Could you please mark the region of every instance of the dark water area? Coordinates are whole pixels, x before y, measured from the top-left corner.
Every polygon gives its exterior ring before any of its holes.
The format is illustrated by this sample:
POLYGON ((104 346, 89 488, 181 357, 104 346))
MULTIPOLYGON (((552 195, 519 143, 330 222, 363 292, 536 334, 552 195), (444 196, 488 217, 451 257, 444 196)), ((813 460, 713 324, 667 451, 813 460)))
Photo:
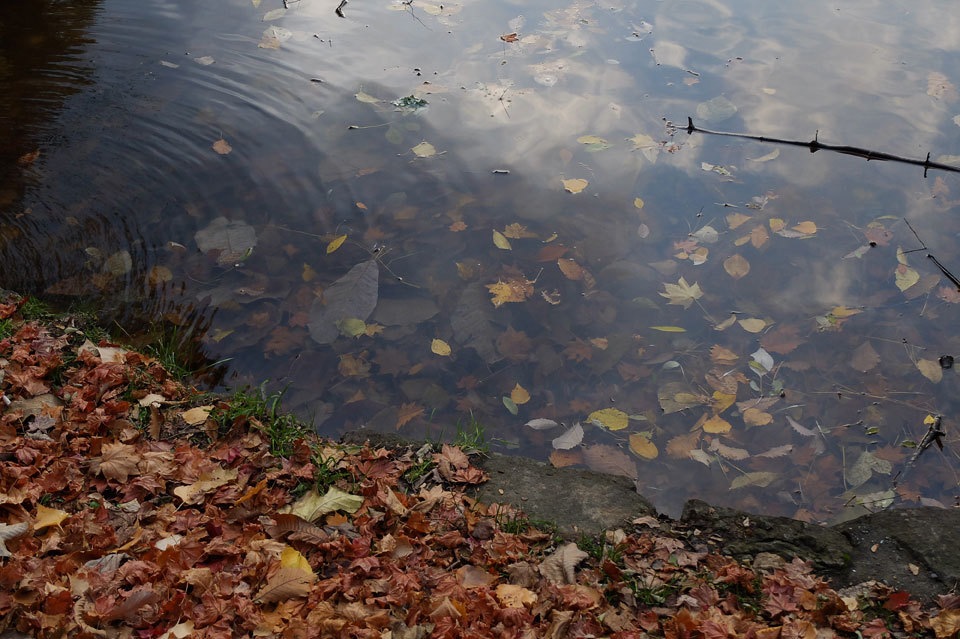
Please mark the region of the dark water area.
POLYGON ((333 1, 234 0, 222 3, 102 1, 0 4, 0 284, 65 305, 82 300, 125 327, 158 324, 220 366, 220 386, 286 388, 285 403, 330 436, 359 427, 450 439, 472 413, 498 450, 628 475, 659 508, 675 514, 686 497, 825 523, 896 505, 958 505, 957 374, 941 357, 960 354, 956 332, 960 293, 922 250, 960 273, 957 175, 904 165, 674 130, 689 117, 711 129, 858 146, 913 158, 960 163, 960 105, 956 97, 959 13, 934 2, 796 3, 619 0, 513 3, 352 1, 337 9, 333 1), (929 428, 923 419, 940 413, 947 436, 911 461, 929 428))

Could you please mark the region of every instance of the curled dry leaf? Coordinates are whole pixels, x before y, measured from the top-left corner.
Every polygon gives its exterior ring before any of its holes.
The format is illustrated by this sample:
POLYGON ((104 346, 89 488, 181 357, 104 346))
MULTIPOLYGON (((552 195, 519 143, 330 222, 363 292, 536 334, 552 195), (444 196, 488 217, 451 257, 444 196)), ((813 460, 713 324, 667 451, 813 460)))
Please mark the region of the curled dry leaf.
POLYGON ((583 439, 584 433, 582 426, 578 423, 563 434, 552 441, 553 448, 559 450, 568 450, 580 445, 583 439))
POLYGON ((232 150, 231 145, 224 139, 222 138, 215 141, 212 146, 213 150, 217 153, 221 155, 229 154, 232 150))
POLYGON ((564 584, 576 584, 576 569, 578 564, 589 556, 586 552, 580 550, 576 543, 570 542, 560 547, 542 562, 539 569, 542 576, 548 580, 564 584))

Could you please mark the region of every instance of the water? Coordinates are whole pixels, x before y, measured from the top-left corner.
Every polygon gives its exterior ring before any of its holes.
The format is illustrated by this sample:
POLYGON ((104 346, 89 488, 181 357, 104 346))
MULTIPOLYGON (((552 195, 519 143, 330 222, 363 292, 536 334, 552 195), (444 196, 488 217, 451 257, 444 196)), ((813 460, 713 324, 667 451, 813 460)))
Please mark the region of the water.
POLYGON ((896 255, 921 246, 903 217, 947 268, 957 268, 959 185, 954 175, 823 152, 675 131, 667 120, 736 132, 858 146, 920 159, 960 154, 956 76, 960 15, 933 2, 777 5, 761 2, 604 0, 569 4, 348 2, 337 17, 334 3, 169 2, 101 1, 0 6, 0 236, 3 285, 66 303, 82 297, 127 327, 158 319, 222 365, 220 384, 235 387, 267 379, 325 435, 360 427, 450 438, 471 411, 502 450, 629 474, 661 509, 675 514, 689 497, 814 521, 834 521, 888 505, 957 504, 956 373, 936 361, 958 351, 954 329, 960 297, 923 251, 896 255), (907 464, 926 431, 925 415, 943 413, 947 438, 907 464), (582 444, 556 452, 552 440, 582 422, 582 444), (366 261, 377 282, 336 282, 366 261), (330 306, 364 315, 365 323, 332 324, 330 306), (513 300, 495 307, 489 288, 500 282, 513 300), (523 425, 534 417, 558 421, 554 430, 535 430, 523 425), (435 339, 452 348, 446 357, 430 350, 435 339))

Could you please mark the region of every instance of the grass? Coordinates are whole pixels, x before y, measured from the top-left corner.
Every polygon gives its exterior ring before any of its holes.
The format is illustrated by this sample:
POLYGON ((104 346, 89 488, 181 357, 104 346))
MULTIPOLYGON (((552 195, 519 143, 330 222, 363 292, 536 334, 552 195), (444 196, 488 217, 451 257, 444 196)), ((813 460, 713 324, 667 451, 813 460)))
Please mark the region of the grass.
POLYGON ((6 318, 8 319, 0 320, 0 340, 10 338, 14 333, 14 325, 12 319, 6 318))
POLYGON ((413 484, 422 477, 428 474, 436 467, 436 463, 429 457, 425 457, 416 463, 404 473, 404 477, 408 483, 413 484))
POLYGON ((471 410, 466 419, 462 418, 458 419, 456 426, 457 430, 452 444, 459 447, 467 454, 476 453, 489 454, 489 444, 486 438, 485 430, 482 424, 476 417, 471 410))
POLYGON ((225 432, 238 420, 246 420, 267 437, 270 453, 277 457, 287 457, 293 453, 295 442, 312 431, 309 426, 294 416, 282 411, 282 400, 285 390, 267 393, 265 381, 258 389, 252 390, 248 388, 237 391, 226 403, 226 409, 216 408, 211 412, 211 417, 216 420, 225 432))
POLYGON ((157 359, 167 372, 176 379, 182 381, 191 376, 194 372, 189 361, 189 349, 185 347, 188 340, 181 334, 180 327, 174 326, 172 330, 164 331, 159 325, 155 325, 152 331, 154 338, 146 348, 147 354, 157 359))

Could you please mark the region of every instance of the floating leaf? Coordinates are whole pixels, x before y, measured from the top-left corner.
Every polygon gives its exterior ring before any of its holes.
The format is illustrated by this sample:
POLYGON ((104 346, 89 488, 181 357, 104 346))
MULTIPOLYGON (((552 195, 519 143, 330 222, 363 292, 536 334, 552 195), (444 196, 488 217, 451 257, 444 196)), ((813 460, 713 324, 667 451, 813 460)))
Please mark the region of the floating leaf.
POLYGON ((732 230, 737 228, 752 218, 750 216, 739 213, 733 213, 726 216, 727 221, 730 229, 732 230))
POLYGON ((553 428, 559 425, 556 421, 548 419, 542 418, 537 419, 533 419, 526 423, 526 427, 527 426, 535 430, 545 430, 553 428))
POLYGON ((513 223, 506 226, 503 232, 503 235, 508 238, 515 239, 532 238, 536 238, 538 234, 528 231, 526 226, 521 225, 518 223, 513 223))
POLYGON ((232 150, 231 145, 224 139, 222 138, 215 141, 212 146, 213 150, 217 153, 221 155, 229 154, 232 150))
POLYGON ((517 405, 511 398, 507 396, 502 396, 502 402, 509 412, 513 415, 517 415, 519 410, 517 405))
POLYGON ((731 428, 731 424, 718 415, 714 415, 705 421, 702 426, 704 431, 708 433, 719 434, 730 432, 731 428))
POLYGON ((685 328, 674 326, 652 326, 649 328, 662 332, 674 332, 679 333, 686 332, 685 328))
POLYGON ((766 321, 756 318, 747 318, 749 319, 738 320, 738 324, 746 331, 752 333, 757 333, 763 330, 767 326, 766 321))
POLYGON ((374 104, 380 102, 380 100, 361 91, 355 94, 355 98, 360 102, 374 104))
POLYGON ((863 484, 868 481, 874 472, 887 475, 891 474, 892 468, 892 464, 890 461, 876 457, 868 451, 864 451, 854 463, 844 474, 845 479, 847 483, 851 488, 855 488, 863 484))
POLYGON ((737 107, 730 100, 723 96, 718 96, 700 104, 696 108, 696 112, 697 118, 712 123, 720 122, 733 116, 737 111, 737 107))
POLYGON ((901 291, 905 291, 919 281, 920 277, 918 272, 905 264, 899 264, 895 272, 895 284, 901 291))
POLYGON ((450 356, 452 351, 448 343, 442 340, 438 339, 434 339, 431 344, 431 351, 435 354, 442 356, 450 356))
POLYGON ((632 452, 645 459, 655 459, 658 455, 658 450, 655 444, 648 438, 638 433, 630 434, 629 441, 629 447, 632 452))
POLYGON ((786 226, 786 222, 782 218, 771 217, 768 221, 771 231, 776 232, 781 231, 786 226))
POLYGON ((757 158, 749 158, 748 157, 749 161, 761 163, 762 162, 767 162, 776 159, 780 153, 780 149, 776 148, 771 152, 757 158))
POLYGON ((588 186, 589 182, 584 179, 563 179, 562 182, 565 190, 571 193, 576 194, 581 192, 588 186))
POLYGON ((693 392, 691 388, 682 382, 670 382, 658 389, 658 400, 665 415, 706 403, 707 399, 693 392))
POLYGON ((336 340, 340 333, 337 322, 352 318, 367 321, 377 304, 379 285, 379 266, 375 258, 356 265, 346 274, 324 290, 322 299, 315 301, 310 311, 308 325, 311 337, 318 343, 329 344, 336 340))
POLYGON ((423 141, 411 149, 417 156, 423 158, 427 158, 435 155, 436 151, 435 147, 431 144, 425 141, 423 141))
POLYGON ((854 350, 849 363, 852 368, 861 372, 866 372, 874 368, 880 361, 880 357, 869 341, 862 344, 854 350))
POLYGON ((943 369, 937 360, 919 359, 916 363, 917 367, 924 376, 929 380, 935 383, 939 383, 941 381, 943 374, 943 369))
POLYGON ((771 423, 773 420, 772 415, 757 408, 749 408, 743 411, 743 419, 746 424, 752 426, 761 426, 771 423))
POLYGON ((730 490, 751 486, 766 487, 778 477, 778 473, 770 472, 750 472, 736 478, 731 483, 730 490))
POLYGON ((664 283, 665 292, 658 293, 663 297, 670 299, 669 304, 680 305, 687 309, 696 300, 702 297, 703 293, 697 282, 690 286, 683 277, 680 277, 677 284, 664 283))
POLYGON ((583 439, 584 431, 581 425, 577 423, 560 436, 552 440, 552 448, 559 450, 568 450, 576 447, 580 445, 583 439))
POLYGON ((217 252, 217 261, 221 264, 233 263, 246 257, 257 244, 256 234, 252 226, 241 221, 231 221, 224 217, 218 217, 211 221, 209 225, 196 233, 194 237, 199 249, 203 253, 217 252))
POLYGON ((525 301, 533 291, 532 283, 524 278, 520 277, 509 278, 506 282, 501 280, 494 284, 486 285, 491 294, 493 294, 492 303, 496 308, 507 302, 517 303, 525 301))
POLYGON ((750 264, 744 257, 738 254, 734 254, 723 262, 724 268, 729 275, 735 279, 740 279, 749 273, 750 269, 750 264))
POLYGON ((517 405, 523 405, 530 401, 530 393, 518 383, 511 392, 510 399, 517 405))
POLYGON ((568 279, 577 281, 585 279, 585 270, 578 264, 573 259, 561 258, 557 260, 559 268, 568 279))
POLYGON ((611 408, 607 408, 595 411, 589 415, 587 419, 589 422, 612 431, 625 429, 628 425, 629 418, 627 414, 619 409, 611 408))
POLYGON ((334 239, 327 245, 326 249, 326 253, 330 254, 336 251, 344 242, 347 238, 347 235, 344 234, 339 236, 334 239))
POLYGON ((644 202, 640 197, 636 197, 633 202, 634 206, 638 209, 642 209, 643 208, 645 203, 644 202))
POLYGON ((354 318, 347 318, 336 323, 341 334, 347 337, 356 337, 366 332, 367 328, 366 323, 362 320, 354 318))
POLYGON ((620 449, 616 447, 602 444, 597 444, 584 449, 583 453, 584 461, 592 470, 603 473, 625 476, 633 479, 637 478, 637 468, 634 460, 620 449))
POLYGON ((512 250, 512 246, 508 240, 500 231, 494 230, 492 233, 493 242, 496 247, 503 250, 512 250))
POLYGON ((814 222, 810 221, 804 221, 792 227, 792 229, 802 234, 811 235, 817 232, 818 228, 814 222))

